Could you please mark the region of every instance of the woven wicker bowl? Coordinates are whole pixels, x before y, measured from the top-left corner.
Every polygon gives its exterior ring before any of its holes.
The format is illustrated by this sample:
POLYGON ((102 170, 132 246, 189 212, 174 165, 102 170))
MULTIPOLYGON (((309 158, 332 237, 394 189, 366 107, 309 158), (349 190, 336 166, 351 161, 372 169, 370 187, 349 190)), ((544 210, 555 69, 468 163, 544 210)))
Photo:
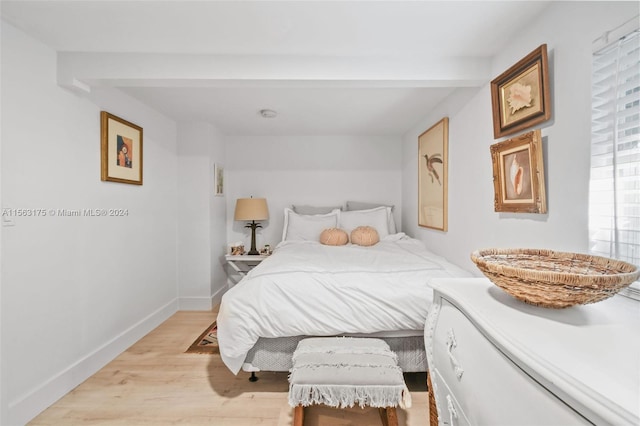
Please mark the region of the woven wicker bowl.
POLYGON ((470 257, 480 270, 495 284, 516 298, 530 304, 551 308, 562 308, 580 304, 589 304, 609 298, 639 278, 640 272, 636 266, 628 263, 607 258, 583 254, 559 252, 539 249, 485 249, 473 252, 470 257))

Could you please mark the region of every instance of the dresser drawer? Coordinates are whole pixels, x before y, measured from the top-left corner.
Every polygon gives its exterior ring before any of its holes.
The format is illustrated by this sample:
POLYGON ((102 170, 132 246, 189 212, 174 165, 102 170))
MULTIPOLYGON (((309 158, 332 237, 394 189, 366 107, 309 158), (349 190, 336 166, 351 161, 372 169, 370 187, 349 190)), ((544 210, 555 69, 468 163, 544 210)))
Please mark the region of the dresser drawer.
MULTIPOLYGON (((432 346, 434 363, 433 370, 438 372, 435 379, 440 380, 446 385, 446 391, 453 395, 472 425, 564 425, 591 424, 539 384, 524 372, 490 342, 485 337, 462 312, 442 297, 440 311, 433 330, 432 346)), ((436 384, 439 407, 439 415, 446 417, 446 395, 442 395, 436 384)))
POLYGON ((432 381, 434 388, 438 391, 440 408, 438 412, 439 424, 449 426, 471 426, 470 422, 466 416, 455 395, 443 380, 437 368, 433 370, 432 376, 433 380, 432 381))

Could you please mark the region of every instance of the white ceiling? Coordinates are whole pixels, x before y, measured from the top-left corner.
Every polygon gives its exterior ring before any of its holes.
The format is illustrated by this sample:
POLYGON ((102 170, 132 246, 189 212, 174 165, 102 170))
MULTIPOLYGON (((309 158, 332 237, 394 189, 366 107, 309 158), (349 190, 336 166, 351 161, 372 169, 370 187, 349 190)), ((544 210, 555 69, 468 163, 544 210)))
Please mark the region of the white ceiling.
POLYGON ((79 81, 79 86, 116 86, 178 121, 209 121, 226 134, 243 135, 272 134, 357 134, 402 135, 414 125, 457 87, 478 87, 490 80, 490 60, 525 21, 531 21, 549 2, 511 1, 486 2, 424 1, 115 1, 10 1, 2 0, 2 18, 58 51, 68 53, 58 58, 67 74, 58 80, 79 81), (127 71, 95 66, 101 60, 126 60, 132 64, 127 71), (280 114, 274 119, 262 119, 257 112, 263 108, 275 109, 280 114))

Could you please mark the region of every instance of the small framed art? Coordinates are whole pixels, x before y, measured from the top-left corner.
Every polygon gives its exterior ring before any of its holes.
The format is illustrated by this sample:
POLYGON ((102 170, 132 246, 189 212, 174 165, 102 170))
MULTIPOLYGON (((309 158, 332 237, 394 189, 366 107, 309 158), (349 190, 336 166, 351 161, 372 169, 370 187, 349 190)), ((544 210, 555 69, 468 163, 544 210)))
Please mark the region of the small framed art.
POLYGON ((540 130, 536 130, 490 146, 493 165, 493 176, 495 196, 494 203, 496 212, 537 213, 547 213, 541 134, 540 130))
POLYGON ((142 185, 143 175, 143 129, 136 125, 105 111, 101 111, 101 180, 132 184, 142 185))
POLYGON ((418 206, 419 210, 418 215, 419 226, 447 231, 447 205, 448 197, 447 193, 448 171, 448 118, 445 117, 418 137, 418 206))
POLYGON ((547 45, 543 44, 491 82, 491 89, 493 116, 494 138, 500 137, 515 133, 547 120, 551 117, 551 100, 550 96, 547 51, 547 45))
POLYGON ((224 168, 218 164, 214 164, 214 191, 216 196, 224 196, 224 168))

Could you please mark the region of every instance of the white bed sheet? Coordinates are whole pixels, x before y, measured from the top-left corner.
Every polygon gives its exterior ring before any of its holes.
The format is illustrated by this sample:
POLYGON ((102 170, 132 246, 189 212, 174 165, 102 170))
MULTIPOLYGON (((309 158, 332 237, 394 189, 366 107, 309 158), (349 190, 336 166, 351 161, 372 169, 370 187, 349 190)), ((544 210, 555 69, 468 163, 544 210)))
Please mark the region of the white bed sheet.
POLYGON ((223 296, 218 318, 218 339, 222 360, 234 374, 238 373, 248 352, 260 337, 270 338, 305 335, 314 336, 327 336, 356 333, 373 333, 408 330, 423 330, 428 309, 432 302, 432 290, 429 284, 431 278, 470 276, 468 272, 427 251, 421 242, 401 233, 390 235, 373 247, 350 245, 336 247, 308 241, 283 242, 275 249, 274 254, 257 266, 223 296))

